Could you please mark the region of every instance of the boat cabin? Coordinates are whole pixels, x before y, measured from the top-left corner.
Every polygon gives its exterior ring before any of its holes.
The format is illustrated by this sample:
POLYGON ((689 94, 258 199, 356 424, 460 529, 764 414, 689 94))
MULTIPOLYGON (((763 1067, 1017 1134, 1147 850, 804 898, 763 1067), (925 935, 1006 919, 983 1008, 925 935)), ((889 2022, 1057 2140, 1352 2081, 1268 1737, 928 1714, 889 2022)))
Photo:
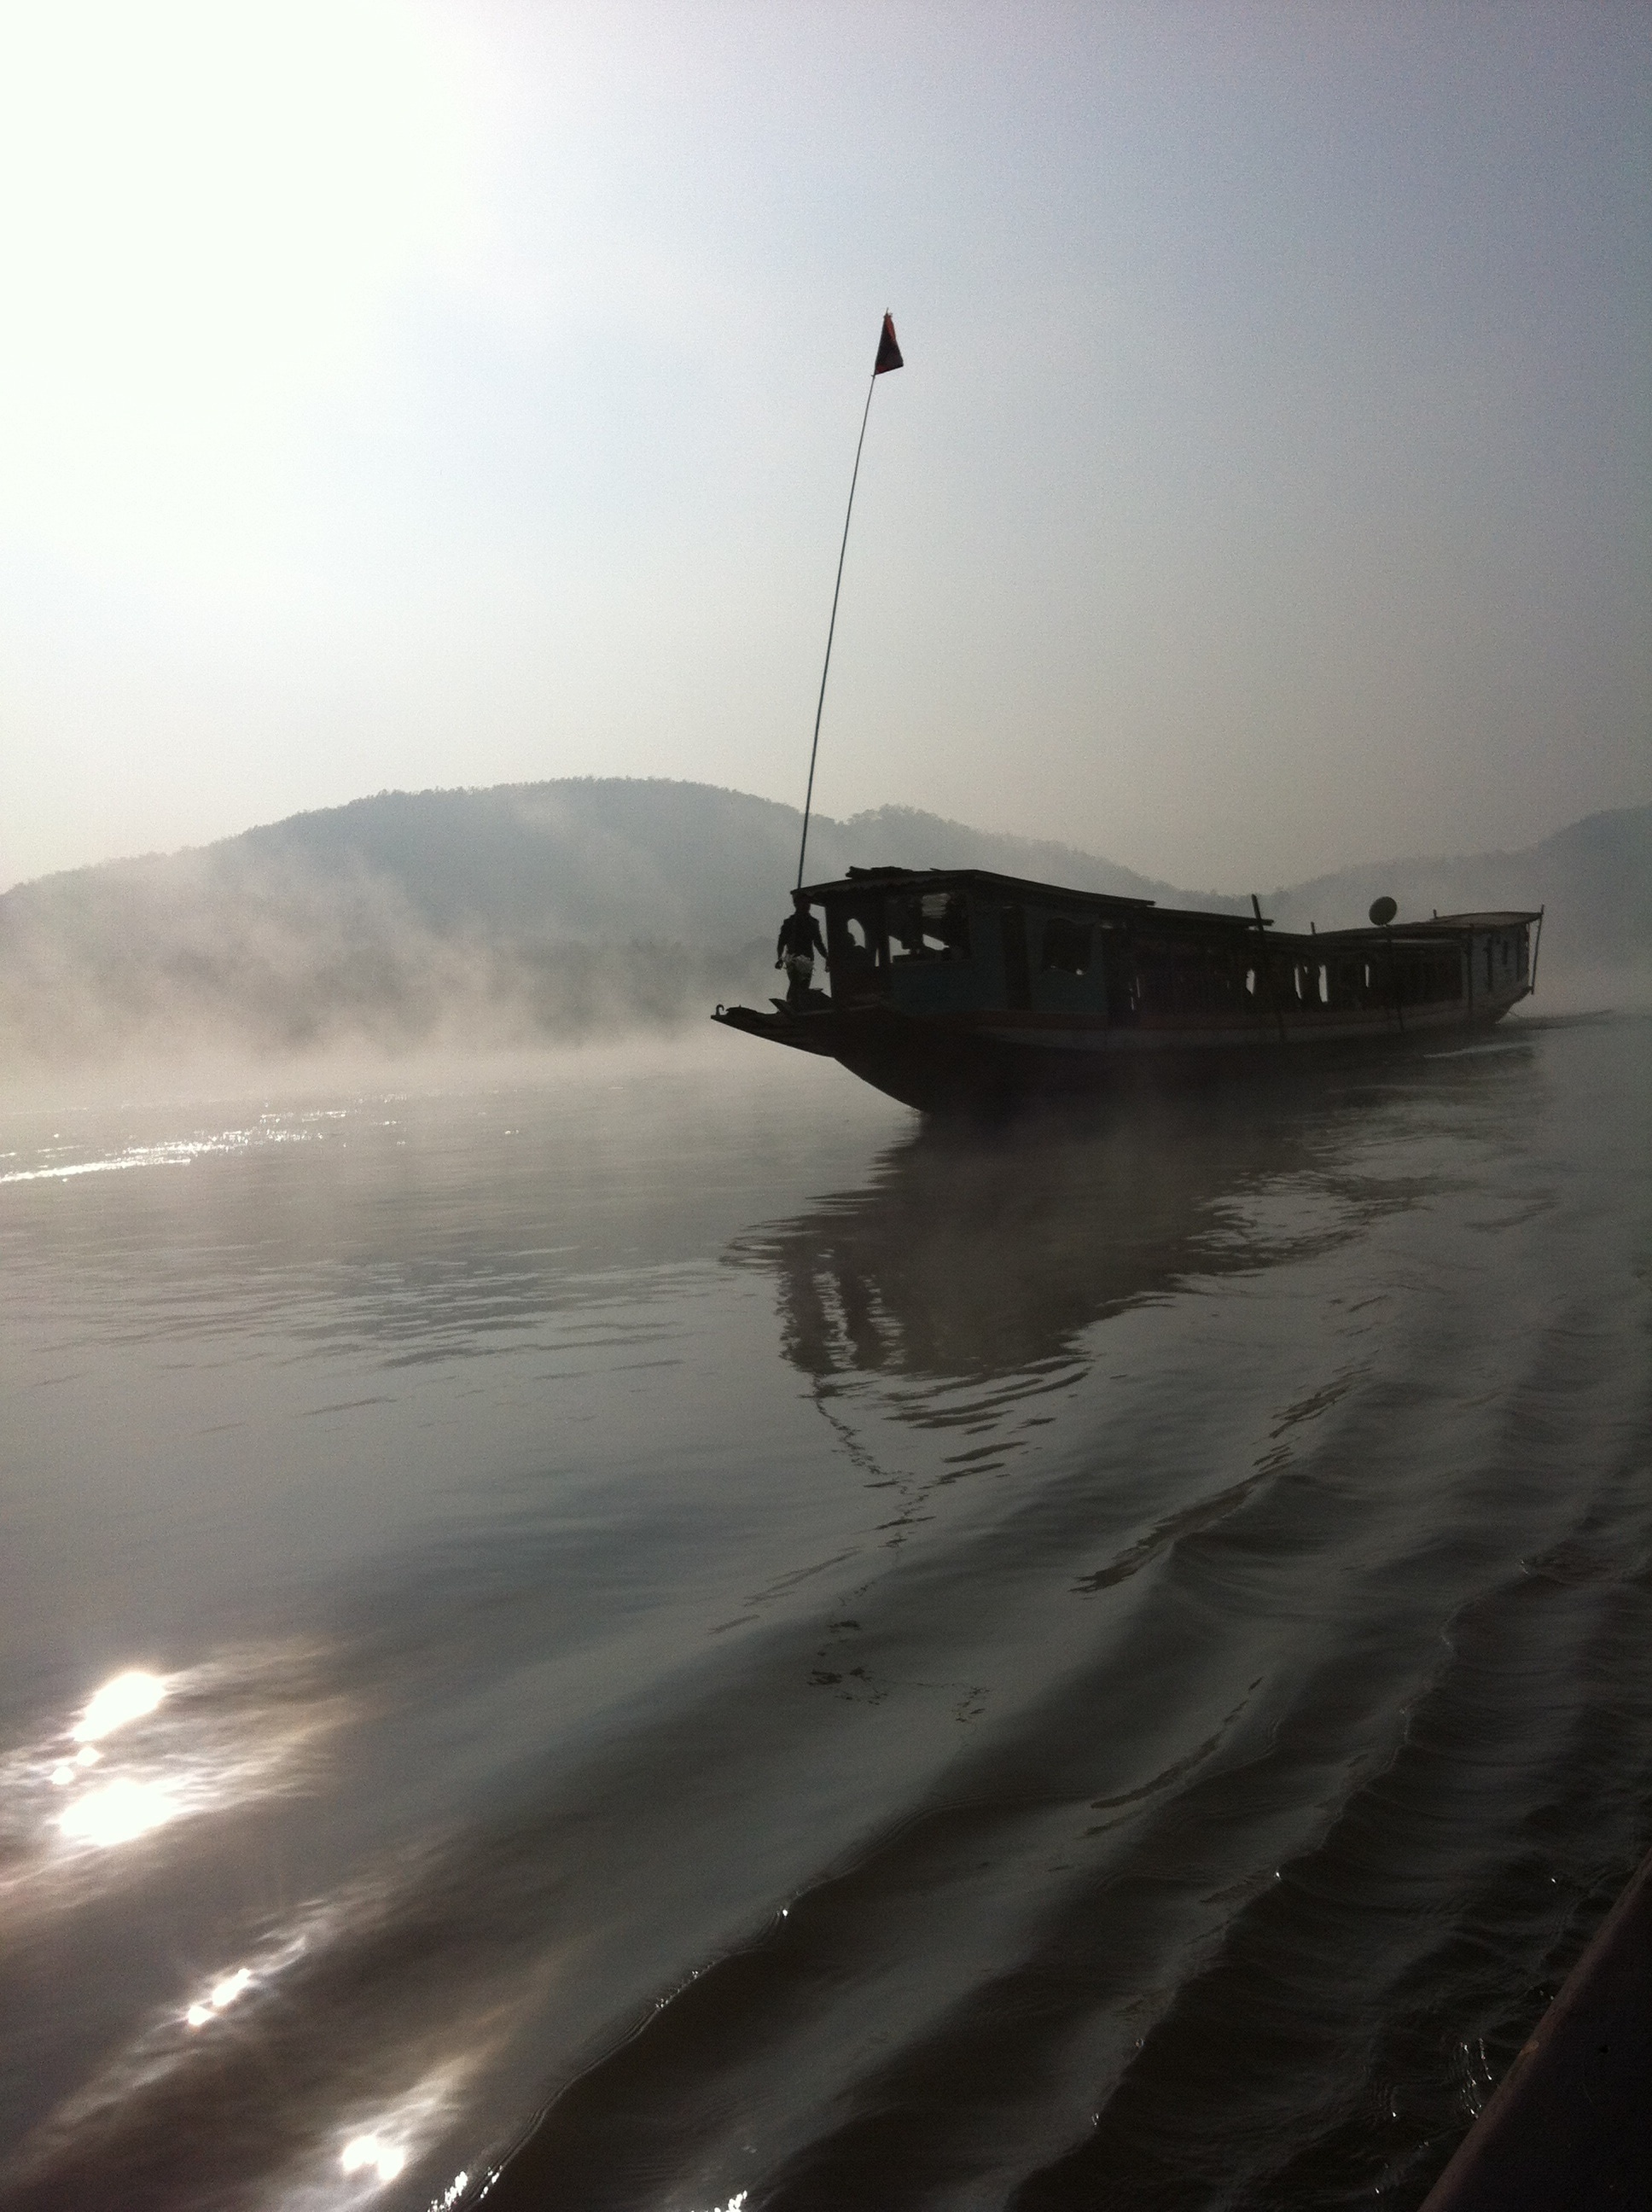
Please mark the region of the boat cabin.
POLYGON ((1406 1009, 1432 1009, 1461 1018, 1507 1006, 1529 989, 1531 912, 1485 913, 1304 936, 1277 934, 1261 916, 1162 908, 1147 900, 1085 892, 978 870, 914 870, 893 867, 852 868, 842 879, 808 887, 809 900, 824 914, 830 1005, 841 1012, 878 1006, 913 1017, 1023 1016, 1035 1025, 1242 1031, 1403 1024, 1406 1009))

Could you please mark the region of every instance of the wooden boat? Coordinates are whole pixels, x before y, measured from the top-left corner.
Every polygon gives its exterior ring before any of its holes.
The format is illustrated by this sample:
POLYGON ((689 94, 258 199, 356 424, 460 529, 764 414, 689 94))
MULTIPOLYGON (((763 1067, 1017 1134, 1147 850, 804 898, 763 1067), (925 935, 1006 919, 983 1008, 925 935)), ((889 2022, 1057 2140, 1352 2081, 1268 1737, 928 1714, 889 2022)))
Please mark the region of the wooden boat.
POLYGON ((806 888, 811 907, 824 909, 829 993, 811 989, 801 1005, 773 1000, 773 1011, 720 1006, 714 1018, 726 1026, 793 1048, 833 1058, 876 1087, 924 1112, 1094 1092, 1142 1078, 1169 1079, 1281 1063, 1283 1059, 1480 1028, 1498 1021, 1533 989, 1541 910, 1462 914, 1400 923, 1388 900, 1374 905, 1372 926, 1307 935, 1278 933, 1254 901, 1252 915, 1162 908, 1152 902, 1081 891, 977 870, 888 868, 852 868, 844 878, 806 888))

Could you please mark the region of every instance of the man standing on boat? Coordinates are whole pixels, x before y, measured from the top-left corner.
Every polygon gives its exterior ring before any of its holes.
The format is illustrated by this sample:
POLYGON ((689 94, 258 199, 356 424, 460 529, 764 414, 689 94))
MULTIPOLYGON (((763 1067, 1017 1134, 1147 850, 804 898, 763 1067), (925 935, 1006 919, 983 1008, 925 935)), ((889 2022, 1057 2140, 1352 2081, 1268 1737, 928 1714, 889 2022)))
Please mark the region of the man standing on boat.
POLYGON ((793 911, 783 920, 777 939, 775 968, 785 968, 788 976, 787 1004, 794 1009, 805 1008, 810 997, 816 952, 826 962, 826 947, 805 892, 799 888, 793 892, 793 911))

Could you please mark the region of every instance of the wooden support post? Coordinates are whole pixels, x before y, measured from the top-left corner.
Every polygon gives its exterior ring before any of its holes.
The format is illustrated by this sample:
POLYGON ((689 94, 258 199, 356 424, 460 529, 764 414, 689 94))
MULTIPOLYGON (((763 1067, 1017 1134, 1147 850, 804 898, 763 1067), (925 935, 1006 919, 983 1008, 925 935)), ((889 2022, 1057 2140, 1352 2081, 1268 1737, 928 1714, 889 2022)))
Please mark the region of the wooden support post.
POLYGON ((1259 982, 1266 991, 1267 1003, 1274 1016, 1280 1044, 1288 1042, 1284 1016, 1274 991, 1264 922, 1257 894, 1250 894, 1260 947, 1257 972, 1259 982))

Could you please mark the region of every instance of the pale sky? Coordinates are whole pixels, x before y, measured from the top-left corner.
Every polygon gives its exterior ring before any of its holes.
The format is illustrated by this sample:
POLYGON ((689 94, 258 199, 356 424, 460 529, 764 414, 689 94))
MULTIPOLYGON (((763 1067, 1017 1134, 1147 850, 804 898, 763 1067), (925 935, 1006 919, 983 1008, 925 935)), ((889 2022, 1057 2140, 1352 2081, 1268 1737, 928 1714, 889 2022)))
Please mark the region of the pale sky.
POLYGON ((444 4, 382 0, 0 0, 0 884, 92 860, 198 842, 377 790, 595 775, 683 776, 800 803, 848 474, 881 314, 892 308, 908 365, 875 392, 826 708, 816 803, 835 816, 891 802, 1079 844, 1190 888, 1292 882, 1353 860, 1525 844, 1586 811, 1652 797, 1652 9, 1600 0, 1550 6, 1158 0, 1157 4, 444 4))

